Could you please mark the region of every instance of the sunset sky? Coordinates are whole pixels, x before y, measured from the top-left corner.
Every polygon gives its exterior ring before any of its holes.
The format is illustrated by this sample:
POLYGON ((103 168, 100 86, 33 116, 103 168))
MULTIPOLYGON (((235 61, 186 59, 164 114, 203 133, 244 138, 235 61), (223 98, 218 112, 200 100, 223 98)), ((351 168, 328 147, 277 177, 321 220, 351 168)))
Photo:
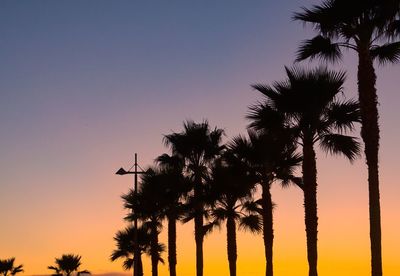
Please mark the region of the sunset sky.
MULTIPOLYGON (((16 257, 16 264, 24 263, 25 275, 51 274, 47 267, 64 253, 82 254, 83 267, 95 274, 122 273, 121 262, 110 263, 109 257, 114 247, 113 234, 127 225, 122 219, 128 211, 123 209, 121 197, 133 185, 131 176, 115 176, 118 167, 130 168, 136 151, 142 168, 152 164, 155 157, 167 151, 162 142, 162 135, 181 130, 183 120, 208 120, 210 125, 225 128, 225 142, 234 135, 245 132, 247 107, 261 97, 249 87, 255 83, 270 83, 284 78, 284 65, 292 65, 299 42, 312 36, 312 30, 291 19, 292 13, 319 1, 299 0, 271 1, 254 0, 152 1, 93 1, 9 0, 0 3, 0 259, 16 257)), ((367 177, 365 164, 362 158, 351 164, 339 156, 334 158, 318 151, 319 275, 364 276, 370 272, 367 177)), ((399 172, 400 166, 399 93, 400 64, 377 68, 381 135, 380 166, 384 276, 400 276, 400 197, 399 172)), ((273 192, 275 222, 274 267, 276 276, 302 276, 307 274, 307 266, 302 192, 294 187, 285 189, 275 186, 273 192)), ((247 276, 264 274, 264 256, 261 237, 241 232, 238 237, 238 275, 247 276)), ((205 239, 205 276, 228 275, 225 231, 216 231, 205 239)), ((195 248, 192 223, 178 227, 178 275, 191 276, 195 274, 195 248)), ((345 93, 348 99, 356 95, 356 59, 354 53, 345 53, 345 62, 333 66, 348 70, 345 93)), ((168 276, 168 265, 160 265, 160 276, 168 276)), ((145 276, 150 272, 149 259, 145 257, 145 276)), ((312 67, 318 64, 305 62, 303 66, 312 67)), ((166 235, 163 231, 160 239, 166 243, 166 235)))

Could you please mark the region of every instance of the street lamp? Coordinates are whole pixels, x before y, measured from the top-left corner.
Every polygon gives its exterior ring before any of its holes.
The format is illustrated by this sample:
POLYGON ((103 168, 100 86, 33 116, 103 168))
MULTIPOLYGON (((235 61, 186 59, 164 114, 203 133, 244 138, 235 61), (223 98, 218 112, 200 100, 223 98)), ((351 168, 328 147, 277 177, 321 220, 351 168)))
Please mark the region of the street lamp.
MULTIPOLYGON (((136 216, 134 216, 134 267, 133 276, 139 276, 139 259, 140 251, 138 241, 138 230, 137 232, 138 226, 138 222, 136 216)), ((130 168, 127 172, 124 168, 121 167, 116 173, 118 175, 134 174, 134 198, 136 198, 137 192, 137 178, 138 174, 143 174, 146 172, 137 170, 138 166, 137 161, 137 153, 135 153, 135 162, 133 168, 134 166, 134 171, 130 171, 130 168)))

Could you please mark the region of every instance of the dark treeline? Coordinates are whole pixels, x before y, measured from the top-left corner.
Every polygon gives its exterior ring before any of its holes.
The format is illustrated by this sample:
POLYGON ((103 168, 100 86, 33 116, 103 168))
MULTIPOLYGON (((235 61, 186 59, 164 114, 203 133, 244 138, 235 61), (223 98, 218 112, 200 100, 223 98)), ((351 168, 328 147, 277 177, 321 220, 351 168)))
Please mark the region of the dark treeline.
MULTIPOLYGON (((139 219, 140 223, 138 241, 140 270, 137 275, 143 275, 141 256, 145 252, 151 259, 153 276, 158 275, 158 262, 164 262, 161 256, 166 247, 157 240, 165 219, 167 221, 168 241, 168 263, 171 276, 176 276, 177 254, 176 242, 177 238, 176 225, 179 220, 184 223, 194 220, 194 237, 196 245, 196 276, 203 276, 203 238, 216 227, 226 227, 227 239, 227 263, 231 276, 235 276, 237 255, 236 231, 247 230, 263 236, 265 251, 265 276, 273 276, 273 211, 274 205, 270 190, 274 183, 303 190, 309 276, 317 276, 318 249, 317 174, 316 148, 331 154, 341 154, 351 162, 361 154, 361 145, 353 132, 357 123, 361 123, 361 132, 368 171, 371 253, 371 276, 382 276, 380 213, 378 168, 379 130, 377 105, 376 76, 373 63, 376 59, 381 64, 398 62, 400 58, 400 42, 396 40, 400 34, 400 0, 370 0, 364 1, 324 0, 322 4, 303 9, 293 15, 293 19, 311 24, 317 33, 316 37, 302 42, 297 53, 297 61, 319 58, 324 63, 335 62, 341 58, 343 48, 356 51, 359 60, 358 69, 358 100, 346 99, 343 92, 346 72, 328 70, 325 65, 307 71, 298 66, 287 68, 284 80, 268 84, 258 84, 251 86, 261 94, 261 99, 249 108, 247 116, 249 123, 246 135, 238 135, 226 143, 222 143, 223 130, 209 125, 208 121, 199 122, 185 121, 182 131, 164 135, 163 142, 170 151, 156 158, 155 163, 142 178, 140 188, 135 195, 134 190, 123 196, 125 207, 132 211, 127 220, 139 219)), ((112 260, 124 257, 124 269, 132 269, 134 246, 132 236, 133 228, 128 228, 116 234, 117 249, 112 253, 112 260)))
MULTIPOLYGON (((78 276, 86 274, 88 275, 91 274, 88 270, 79 270, 81 263, 81 256, 73 254, 64 254, 59 258, 55 258, 55 265, 51 265, 46 268, 53 271, 52 276, 78 276)), ((15 258, 11 258, 9 259, 0 259, 0 276, 13 276, 19 273, 24 272, 23 265, 14 266, 15 258)))
MULTIPOLYGON (((354 129, 355 123, 360 121, 359 106, 356 101, 343 99, 342 88, 345 78, 344 72, 330 71, 322 67, 308 72, 298 68, 286 68, 287 78, 271 86, 260 84, 252 86, 261 93, 263 98, 250 108, 247 116, 249 120, 247 135, 239 135, 222 145, 223 130, 216 127, 212 128, 207 121, 200 122, 186 121, 181 132, 172 133, 164 136, 164 144, 170 149, 170 153, 164 153, 155 159, 155 165, 147 169, 141 180, 141 185, 136 195, 133 190, 123 196, 125 207, 133 211, 126 218, 131 221, 136 218, 140 221, 138 244, 142 253, 149 255, 151 259, 153 276, 158 275, 157 267, 159 262, 164 262, 160 255, 166 247, 157 240, 165 218, 168 222, 168 262, 171 275, 176 275, 177 254, 176 247, 176 223, 179 219, 184 223, 193 219, 196 245, 196 263, 197 275, 203 275, 203 238, 216 227, 226 226, 227 238, 227 255, 230 275, 236 275, 237 246, 236 241, 236 231, 241 229, 262 234, 265 248, 266 276, 273 275, 273 211, 274 205, 270 190, 273 183, 300 189, 304 192, 304 201, 308 259, 311 271, 316 275, 317 267, 317 172, 315 150, 317 144, 327 153, 342 154, 352 161, 359 154, 360 146, 356 138, 346 134, 354 129), (295 171, 301 167, 303 175, 296 176, 295 171), (261 196, 254 191, 261 190, 261 196)), ((133 262, 133 238, 134 229, 128 228, 116 234, 117 248, 112 255, 112 260, 124 257, 124 269, 131 269, 133 262)), ((138 275, 143 275, 142 264, 138 275)))

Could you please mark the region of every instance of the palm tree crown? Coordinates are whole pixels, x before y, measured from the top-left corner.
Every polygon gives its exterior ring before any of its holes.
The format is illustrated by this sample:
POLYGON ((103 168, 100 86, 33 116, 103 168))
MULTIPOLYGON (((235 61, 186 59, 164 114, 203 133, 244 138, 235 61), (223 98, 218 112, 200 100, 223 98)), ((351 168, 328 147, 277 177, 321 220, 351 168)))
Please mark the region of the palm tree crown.
POLYGON ((72 254, 64 254, 59 258, 55 258, 55 260, 56 266, 48 266, 48 269, 53 270, 56 272, 52 275, 59 276, 63 275, 65 276, 69 276, 73 274, 75 271, 78 276, 82 274, 90 274, 90 272, 86 270, 78 271, 79 268, 81 264, 81 256, 72 254))
POLYGON ((12 275, 16 275, 16 274, 24 271, 23 269, 23 265, 14 266, 15 259, 14 257, 9 259, 3 259, 5 260, 0 259, 0 275, 5 276, 12 275))
POLYGON ((326 0, 320 5, 315 5, 311 9, 303 8, 303 11, 294 14, 293 18, 313 25, 316 30, 319 34, 312 39, 304 41, 300 47, 298 53, 297 60, 319 58, 329 61, 334 61, 342 57, 342 53, 341 48, 351 49, 360 52, 367 49, 372 59, 376 59, 383 64, 387 62, 398 62, 400 59, 400 42, 395 40, 400 38, 400 1, 396 0, 358 0, 354 1, 336 0, 326 0))
POLYGON ((221 142, 223 131, 224 130, 216 128, 212 131, 207 120, 200 123, 196 123, 192 121, 186 121, 184 124, 184 130, 179 133, 173 133, 164 137, 164 142, 166 145, 171 147, 173 154, 182 157, 185 161, 187 165, 189 165, 188 169, 192 171, 206 165, 218 155, 222 149, 221 142))
POLYGON ((285 67, 288 79, 281 82, 277 82, 272 86, 260 84, 252 86, 265 96, 265 101, 252 107, 249 117, 252 121, 249 126, 256 130, 268 129, 271 124, 269 117, 273 121, 277 120, 274 116, 268 117, 272 113, 277 111, 283 116, 285 116, 285 128, 291 130, 291 133, 297 137, 299 145, 304 145, 304 142, 319 143, 322 149, 329 153, 345 155, 349 160, 354 160, 359 153, 359 145, 354 137, 345 135, 345 133, 354 129, 354 123, 359 122, 359 114, 358 103, 352 100, 343 101, 338 99, 338 95, 342 92, 342 88, 345 78, 345 73, 340 71, 338 72, 330 71, 325 68, 319 68, 309 71, 305 71, 298 68, 294 68, 290 69, 285 67))

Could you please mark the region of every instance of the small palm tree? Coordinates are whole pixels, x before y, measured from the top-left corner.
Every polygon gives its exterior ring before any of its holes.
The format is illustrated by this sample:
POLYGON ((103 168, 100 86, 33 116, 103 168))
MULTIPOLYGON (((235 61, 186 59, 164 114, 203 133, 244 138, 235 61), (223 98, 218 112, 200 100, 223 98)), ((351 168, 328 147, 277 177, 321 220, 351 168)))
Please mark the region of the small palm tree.
POLYGON ((169 134, 164 136, 164 141, 165 145, 171 148, 173 155, 178 156, 184 160, 186 173, 189 174, 193 184, 193 196, 190 201, 193 208, 193 215, 195 228, 196 256, 196 276, 203 276, 203 242, 205 233, 204 228, 204 186, 208 171, 208 167, 219 154, 223 148, 221 145, 223 130, 216 128, 212 130, 206 120, 201 123, 196 123, 192 121, 185 121, 183 132, 169 134))
POLYGON ((379 143, 378 100, 376 86, 376 75, 373 63, 375 59, 381 64, 400 62, 400 0, 361 0, 357 1, 333 0, 326 0, 320 5, 314 6, 310 9, 304 8, 302 12, 296 13, 293 18, 311 24, 318 33, 313 39, 304 41, 298 52, 298 60, 318 58, 329 61, 334 61, 342 57, 341 48, 354 50, 358 56, 358 90, 362 123, 361 136, 365 144, 365 153, 368 171, 371 255, 372 276, 382 276, 381 235, 379 179, 378 161, 379 143))
POLYGON ((90 274, 91 273, 87 270, 80 270, 79 272, 79 268, 81 264, 81 256, 72 254, 64 254, 59 258, 55 258, 55 261, 56 265, 54 266, 48 266, 48 269, 53 270, 55 271, 54 276, 70 276, 76 273, 76 275, 86 274, 90 274))
POLYGON ((183 211, 183 206, 180 199, 189 192, 190 184, 187 179, 183 174, 184 166, 184 160, 178 156, 174 155, 171 156, 165 153, 156 158, 156 162, 159 166, 161 170, 159 191, 164 195, 165 203, 163 207, 168 223, 168 260, 170 276, 176 276, 177 254, 176 241, 177 237, 176 230, 176 226, 177 220, 179 220, 183 211))
MULTIPOLYGON (((133 227, 131 226, 117 232, 114 238, 116 245, 117 249, 113 251, 110 257, 111 261, 115 261, 119 259, 123 259, 123 269, 126 270, 133 269, 134 257, 134 239, 133 239, 135 231, 133 227)), ((140 226, 137 231, 138 236, 139 250, 139 270, 138 275, 143 276, 143 271, 142 254, 145 253, 150 256, 151 252, 150 250, 151 246, 151 236, 150 232, 148 228, 144 226, 140 226)), ((164 250, 164 246, 159 243, 157 252, 159 260, 161 260, 161 254, 164 250)))
POLYGON ((23 269, 23 265, 14 266, 15 258, 13 257, 9 259, 3 259, 5 260, 0 259, 0 275, 5 276, 11 275, 15 275, 19 273, 24 271, 23 269))
POLYGON ((162 225, 162 221, 165 217, 165 207, 167 203, 167 199, 162 191, 161 187, 163 184, 163 179, 164 175, 158 170, 160 169, 154 167, 147 170, 145 174, 142 177, 141 186, 137 194, 132 191, 122 197, 125 202, 125 208, 132 210, 132 213, 125 218, 132 222, 136 218, 142 222, 142 227, 148 229, 150 234, 150 252, 152 267, 152 276, 158 276, 158 263, 164 261, 160 258, 159 251, 159 246, 160 246, 158 237, 161 231, 162 225))
POLYGON ((231 150, 231 154, 236 158, 242 161, 255 176, 255 181, 260 184, 262 193, 260 199, 253 203, 260 203, 247 206, 253 206, 254 210, 259 212, 262 217, 263 224, 262 228, 266 263, 266 276, 273 276, 273 243, 274 239, 273 228, 273 209, 274 205, 272 200, 271 191, 272 184, 279 182, 283 187, 287 187, 290 183, 295 183, 302 189, 301 180, 294 176, 294 170, 301 164, 301 156, 295 152, 296 147, 288 130, 284 129, 283 118, 282 114, 269 110, 268 119, 274 118, 274 126, 269 125, 267 129, 265 124, 263 131, 258 133, 248 129, 248 138, 241 136, 236 136, 228 146, 231 150))
MULTIPOLYGON (((266 115, 272 110, 285 114, 285 129, 290 129, 302 151, 303 158, 302 167, 306 233, 307 241, 307 254, 309 266, 309 276, 317 276, 317 237, 318 227, 317 204, 317 172, 315 146, 318 142, 322 150, 332 154, 342 154, 350 160, 354 160, 359 155, 359 144, 354 137, 346 135, 346 132, 353 130, 355 122, 359 122, 359 113, 358 104, 353 101, 342 101, 338 99, 345 79, 345 73, 330 71, 322 67, 311 71, 305 71, 298 68, 286 69, 287 79, 281 82, 276 82, 273 86, 263 85, 254 85, 254 88, 264 95, 264 101, 254 105, 251 117, 254 121, 249 125, 258 130, 268 129, 271 123, 266 115)), ((272 116, 271 120, 276 119, 272 116)))
POLYGON ((227 240, 227 253, 229 266, 230 276, 236 276, 237 247, 236 236, 236 228, 238 227, 256 233, 261 232, 262 226, 261 218, 258 213, 246 208, 248 202, 252 200, 252 191, 255 185, 255 178, 248 173, 247 167, 243 166, 241 162, 231 162, 236 160, 228 158, 218 160, 212 170, 208 199, 214 201, 211 212, 212 224, 220 226, 226 220, 227 240))

